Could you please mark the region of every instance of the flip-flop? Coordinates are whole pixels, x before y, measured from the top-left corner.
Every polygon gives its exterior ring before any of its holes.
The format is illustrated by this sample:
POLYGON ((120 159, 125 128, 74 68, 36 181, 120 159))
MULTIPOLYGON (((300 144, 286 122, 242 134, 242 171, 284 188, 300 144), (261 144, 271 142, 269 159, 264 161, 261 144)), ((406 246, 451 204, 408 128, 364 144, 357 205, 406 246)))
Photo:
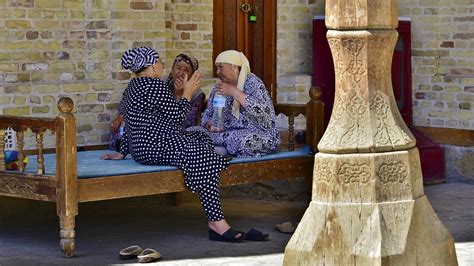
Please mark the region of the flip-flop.
POLYGON ((284 233, 290 234, 294 233, 295 229, 296 229, 294 225, 290 222, 285 222, 281 224, 277 224, 276 227, 279 232, 284 233))
POLYGON ((209 236, 209 240, 214 241, 226 242, 235 243, 241 242, 245 237, 245 234, 242 233, 231 228, 228 229, 228 230, 221 235, 212 230, 208 230, 209 236), (239 234, 241 234, 239 237, 235 237, 239 234))
POLYGON ((157 261, 161 259, 161 254, 157 251, 153 249, 149 248, 143 250, 137 257, 139 263, 146 263, 153 262, 157 261))
POLYGON ((252 228, 246 233, 245 234, 245 240, 254 241, 263 241, 268 240, 269 233, 264 233, 258 230, 252 228))
POLYGON ((136 258, 143 250, 140 246, 136 245, 134 245, 125 248, 119 251, 119 258, 122 260, 127 260, 136 258))

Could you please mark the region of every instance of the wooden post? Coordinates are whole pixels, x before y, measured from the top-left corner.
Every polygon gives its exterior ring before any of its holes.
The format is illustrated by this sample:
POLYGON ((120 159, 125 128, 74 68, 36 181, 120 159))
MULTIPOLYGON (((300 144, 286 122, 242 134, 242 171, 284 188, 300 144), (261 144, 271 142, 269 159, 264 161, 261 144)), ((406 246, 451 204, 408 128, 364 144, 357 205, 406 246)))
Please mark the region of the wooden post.
POLYGON ((295 147, 294 132, 294 116, 288 116, 288 127, 289 133, 288 138, 289 142, 288 145, 288 150, 290 151, 294 151, 295 147))
POLYGON ((20 129, 16 132, 17 136, 17 141, 18 159, 18 170, 22 172, 26 171, 25 170, 25 165, 23 161, 25 157, 24 156, 24 149, 23 151, 24 143, 24 129, 20 127, 20 129))
POLYGON ((350 1, 326 0, 326 24, 329 29, 327 36, 333 57, 336 77, 336 89, 334 106, 328 127, 318 145, 320 153, 316 154, 313 178, 312 200, 293 236, 285 248, 284 265, 457 265, 454 242, 450 234, 437 217, 424 193, 419 156, 414 137, 405 125, 397 108, 393 93, 391 78, 391 60, 397 37, 397 9, 396 0, 356 0, 350 1))
POLYGON ((75 250, 75 217, 78 213, 77 176, 77 146, 75 118, 72 113, 73 107, 73 102, 71 98, 63 97, 58 101, 58 108, 60 112, 57 118, 56 139, 56 171, 57 183, 56 192, 57 214, 60 219, 60 249, 65 257, 73 257, 75 250))
POLYGON ((5 129, 0 129, 0 171, 5 171, 6 166, 5 161, 5 129))
POLYGON ((310 146, 312 151, 315 153, 318 151, 317 146, 323 135, 325 129, 324 126, 324 105, 321 99, 321 88, 314 86, 309 90, 310 101, 306 105, 306 143, 310 146))
POLYGON ((43 146, 43 132, 39 132, 37 133, 36 134, 36 139, 38 151, 37 160, 38 167, 37 172, 38 175, 40 175, 44 174, 44 165, 43 146))
MULTIPOLYGON (((317 153, 317 146, 323 135, 325 129, 324 126, 324 104, 321 100, 321 89, 316 86, 312 86, 309 92, 310 99, 306 106, 306 144, 310 146, 313 153, 317 153)), ((311 198, 312 190, 313 177, 313 175, 305 176, 305 183, 308 188, 309 199, 311 198)))

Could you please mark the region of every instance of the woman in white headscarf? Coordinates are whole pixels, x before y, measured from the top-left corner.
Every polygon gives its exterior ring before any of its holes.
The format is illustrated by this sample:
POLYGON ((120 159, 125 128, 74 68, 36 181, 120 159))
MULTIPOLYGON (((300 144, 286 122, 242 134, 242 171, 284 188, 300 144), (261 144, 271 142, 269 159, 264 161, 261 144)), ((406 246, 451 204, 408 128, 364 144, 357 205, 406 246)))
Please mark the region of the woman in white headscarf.
POLYGON ((202 117, 202 125, 206 130, 216 146, 219 153, 227 153, 233 156, 242 157, 258 157, 275 151, 279 144, 279 132, 276 124, 275 113, 272 100, 262 80, 250 72, 250 68, 248 60, 243 53, 233 50, 223 51, 216 59, 215 63, 217 74, 220 80, 214 87, 211 93, 207 108, 202 117), (220 131, 215 129, 212 125, 213 105, 213 101, 216 94, 220 94, 226 96, 226 103, 223 111, 224 121, 224 129, 220 131))

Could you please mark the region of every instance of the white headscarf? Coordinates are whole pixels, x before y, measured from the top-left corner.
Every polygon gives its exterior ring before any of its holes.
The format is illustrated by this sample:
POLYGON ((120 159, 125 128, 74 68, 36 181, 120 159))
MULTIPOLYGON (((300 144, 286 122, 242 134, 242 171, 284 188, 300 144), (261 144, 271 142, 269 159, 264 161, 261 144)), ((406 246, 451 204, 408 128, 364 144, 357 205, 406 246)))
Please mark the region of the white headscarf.
MULTIPOLYGON (((249 62, 245 55, 241 52, 233 50, 228 50, 220 53, 216 58, 215 63, 226 63, 235 65, 241 67, 238 79, 237 88, 242 91, 247 77, 250 72, 250 67, 249 62)), ((240 105, 238 101, 234 100, 232 108, 232 114, 238 119, 240 115, 240 105)))

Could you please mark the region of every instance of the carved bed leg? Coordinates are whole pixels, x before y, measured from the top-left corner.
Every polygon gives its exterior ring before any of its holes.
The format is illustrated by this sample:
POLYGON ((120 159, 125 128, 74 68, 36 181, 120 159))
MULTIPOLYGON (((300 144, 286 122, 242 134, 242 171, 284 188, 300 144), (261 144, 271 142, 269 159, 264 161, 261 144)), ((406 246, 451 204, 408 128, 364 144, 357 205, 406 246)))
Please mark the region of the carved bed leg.
POLYGON ((58 104, 58 109, 61 111, 57 118, 56 139, 56 194, 57 214, 60 219, 60 247, 62 252, 65 257, 70 257, 74 256, 75 248, 75 217, 78 213, 78 191, 77 168, 77 152, 76 132, 75 119, 71 112, 73 108, 73 101, 69 98, 61 98, 58 104))
POLYGON ((68 257, 73 257, 75 252, 75 216, 69 215, 61 215, 60 218, 60 229, 61 227, 60 234, 61 239, 60 242, 60 248, 63 255, 63 256, 68 257))

